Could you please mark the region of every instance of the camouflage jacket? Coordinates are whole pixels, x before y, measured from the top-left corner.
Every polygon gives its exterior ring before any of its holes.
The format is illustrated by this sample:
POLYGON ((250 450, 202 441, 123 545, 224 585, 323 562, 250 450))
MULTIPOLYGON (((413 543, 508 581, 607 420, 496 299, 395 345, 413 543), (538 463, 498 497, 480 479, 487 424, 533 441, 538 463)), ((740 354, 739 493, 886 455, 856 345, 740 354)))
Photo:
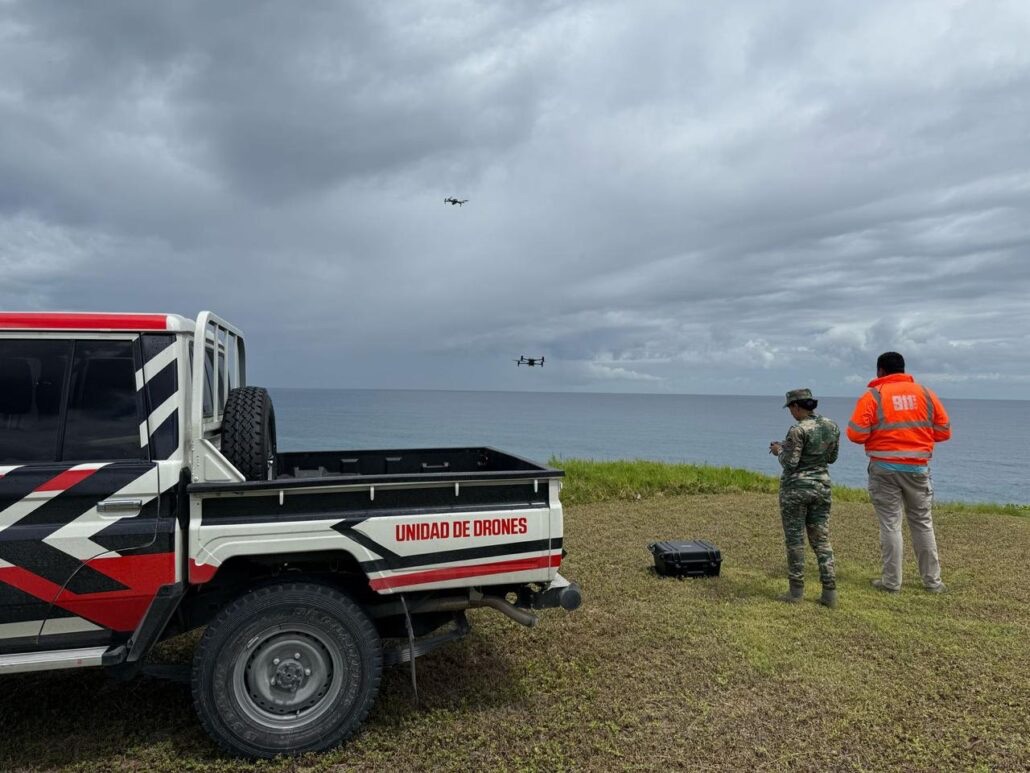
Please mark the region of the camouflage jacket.
POLYGON ((814 413, 799 421, 790 428, 784 441, 778 459, 783 469, 781 477, 781 487, 804 488, 830 484, 828 465, 834 463, 838 456, 840 431, 836 423, 825 417, 814 413))

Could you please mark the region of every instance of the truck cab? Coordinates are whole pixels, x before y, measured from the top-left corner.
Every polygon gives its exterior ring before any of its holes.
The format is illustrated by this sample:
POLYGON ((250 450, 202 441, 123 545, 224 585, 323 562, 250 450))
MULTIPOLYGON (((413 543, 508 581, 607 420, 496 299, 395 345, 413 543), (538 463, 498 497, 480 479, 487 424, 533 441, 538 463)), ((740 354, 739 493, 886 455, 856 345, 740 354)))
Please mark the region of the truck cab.
POLYGON ((155 642, 203 626, 190 675, 198 716, 215 741, 231 755, 264 757, 330 748, 356 732, 376 697, 382 665, 408 661, 468 632, 465 609, 491 607, 523 625, 535 625, 539 608, 579 606, 580 590, 558 573, 563 555, 561 471, 490 448, 382 449, 279 453, 273 405, 267 390, 247 385, 245 338, 239 329, 208 311, 193 320, 173 314, 0 313, 0 674, 101 665, 124 677, 139 672, 155 642))
POLYGON ((182 469, 182 407, 176 397, 182 388, 175 355, 176 331, 191 328, 183 318, 157 315, 4 315, 0 320, 0 653, 42 653, 28 662, 42 669, 64 656, 41 654, 76 650, 75 662, 95 663, 110 647, 126 643, 160 587, 182 581, 182 528, 175 516, 178 483, 182 469))

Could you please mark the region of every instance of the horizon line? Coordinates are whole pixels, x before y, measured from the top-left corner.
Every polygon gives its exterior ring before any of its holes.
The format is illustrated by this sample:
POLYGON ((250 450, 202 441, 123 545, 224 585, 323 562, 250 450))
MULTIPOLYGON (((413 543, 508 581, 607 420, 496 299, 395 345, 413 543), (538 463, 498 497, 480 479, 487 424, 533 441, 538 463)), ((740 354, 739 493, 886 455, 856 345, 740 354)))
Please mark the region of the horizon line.
MULTIPOLYGON (((720 397, 743 398, 770 398, 781 399, 783 393, 767 394, 754 393, 750 394, 702 393, 682 392, 642 392, 578 390, 503 389, 491 389, 487 388, 475 389, 432 388, 412 387, 315 387, 279 386, 265 385, 269 389, 286 389, 300 391, 365 391, 369 392, 384 391, 419 392, 489 393, 510 394, 565 394, 588 395, 667 397, 720 397)), ((943 397, 948 400, 964 400, 1028 402, 1028 398, 994 397, 943 397)), ((857 399, 862 392, 848 395, 824 395, 814 399, 857 399)))

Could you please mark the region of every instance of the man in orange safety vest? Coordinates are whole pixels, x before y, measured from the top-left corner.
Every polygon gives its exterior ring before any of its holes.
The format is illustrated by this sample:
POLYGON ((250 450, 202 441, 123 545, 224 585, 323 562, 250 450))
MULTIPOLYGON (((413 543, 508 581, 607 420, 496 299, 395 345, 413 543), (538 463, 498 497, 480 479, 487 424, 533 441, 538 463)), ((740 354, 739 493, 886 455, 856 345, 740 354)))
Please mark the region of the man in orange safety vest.
POLYGON ((904 358, 897 352, 886 352, 877 359, 877 378, 869 382, 867 391, 859 399, 847 428, 848 440, 864 445, 868 461, 868 491, 879 522, 882 565, 882 576, 871 583, 879 590, 895 593, 901 589, 903 545, 902 513, 906 518, 924 587, 932 593, 944 593, 932 516, 933 491, 929 465, 935 442, 947 441, 951 435, 949 417, 936 394, 906 374, 904 358))

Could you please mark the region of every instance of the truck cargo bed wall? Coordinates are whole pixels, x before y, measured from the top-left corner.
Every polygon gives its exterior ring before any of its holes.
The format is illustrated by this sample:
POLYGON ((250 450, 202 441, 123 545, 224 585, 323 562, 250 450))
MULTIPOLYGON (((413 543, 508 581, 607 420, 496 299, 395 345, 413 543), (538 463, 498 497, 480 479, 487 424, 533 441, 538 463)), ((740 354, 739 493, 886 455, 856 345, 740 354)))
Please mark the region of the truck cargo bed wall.
POLYGON ((426 485, 413 488, 393 488, 378 486, 372 498, 367 486, 357 489, 321 490, 307 493, 304 489, 282 489, 284 494, 281 498, 278 491, 237 496, 204 496, 202 504, 202 522, 241 523, 268 520, 286 521, 331 518, 339 519, 348 516, 364 518, 383 513, 394 514, 456 512, 474 510, 498 510, 549 507, 549 487, 545 485, 534 486, 532 482, 515 481, 460 485, 456 494, 454 485, 426 485))
POLYGON ((487 447, 466 448, 404 449, 282 453, 277 457, 281 477, 321 477, 339 475, 405 475, 504 472, 557 472, 524 459, 487 447))

